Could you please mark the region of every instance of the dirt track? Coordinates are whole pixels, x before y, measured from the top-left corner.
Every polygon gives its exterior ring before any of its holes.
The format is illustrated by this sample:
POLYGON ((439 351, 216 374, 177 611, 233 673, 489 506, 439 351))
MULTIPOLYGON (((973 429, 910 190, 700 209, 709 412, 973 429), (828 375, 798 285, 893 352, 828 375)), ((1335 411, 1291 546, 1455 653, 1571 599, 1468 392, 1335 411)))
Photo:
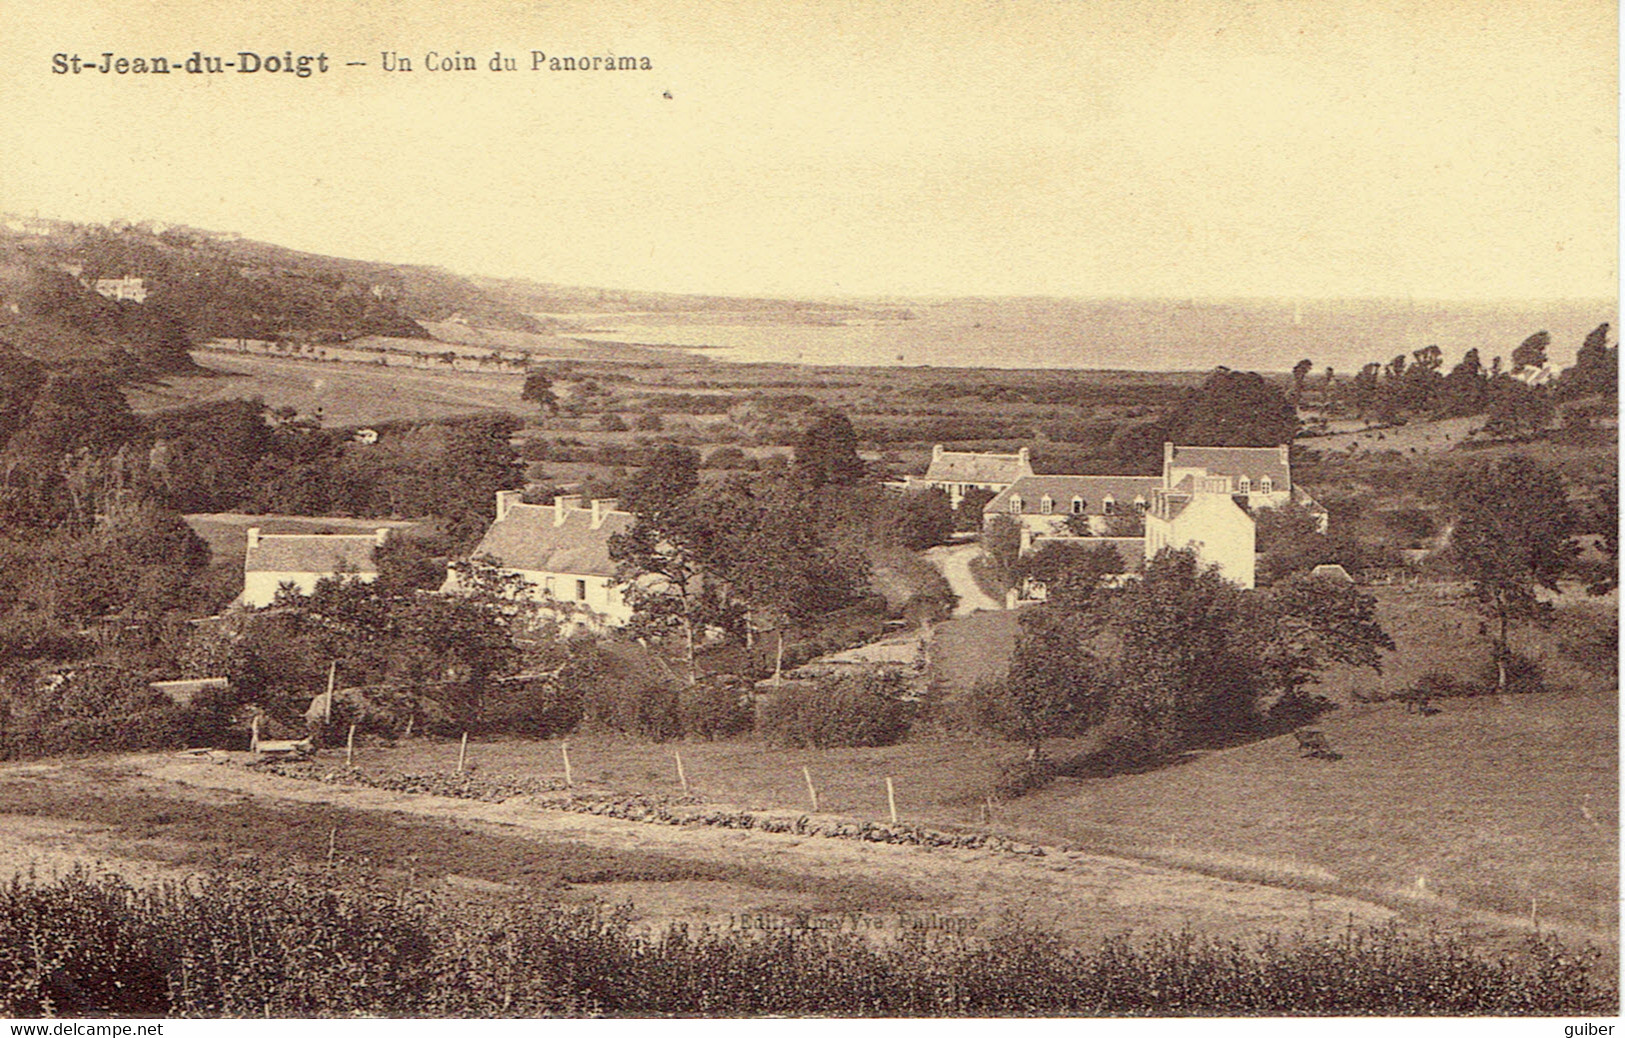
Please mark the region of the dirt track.
MULTIPOLYGON (((927 923, 984 932, 1017 922, 1035 925, 1078 939, 1090 939, 1130 930, 1191 928, 1221 935, 1378 923, 1393 915, 1388 909, 1357 900, 1222 879, 1126 860, 1049 848, 1044 856, 903 846, 709 827, 656 825, 542 808, 521 797, 498 804, 288 779, 204 759, 146 756, 120 759, 113 782, 130 790, 205 801, 246 796, 265 803, 295 802, 456 822, 527 840, 564 840, 615 851, 638 851, 745 866, 762 866, 824 880, 854 877, 884 881, 917 896, 908 914, 927 923)), ((796 909, 783 891, 762 891, 726 882, 578 884, 571 896, 635 903, 635 918, 654 925, 677 920, 724 922, 728 917, 796 909)), ((99 857, 96 833, 1 815, 0 828, 15 839, 11 852, 0 857, 0 869, 16 869, 31 859, 60 866, 68 856, 99 857)), ((107 771, 91 777, 71 763, 48 766, 52 782, 95 781, 106 791, 107 771)), ((895 905, 875 904, 864 909, 865 926, 895 928, 900 915, 895 905)), ((155 870, 134 862, 135 878, 155 870)))

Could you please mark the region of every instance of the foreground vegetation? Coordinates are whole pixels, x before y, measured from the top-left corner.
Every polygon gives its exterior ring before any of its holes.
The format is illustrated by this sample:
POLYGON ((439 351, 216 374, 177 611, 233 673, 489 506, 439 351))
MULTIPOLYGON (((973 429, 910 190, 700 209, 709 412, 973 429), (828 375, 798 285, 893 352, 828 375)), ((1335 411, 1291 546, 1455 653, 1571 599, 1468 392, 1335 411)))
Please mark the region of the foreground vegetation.
POLYGON ((77 874, 49 883, 15 882, 0 895, 0 1011, 12 1016, 475 1016, 479 1017, 822 1014, 907 1016, 970 1015, 1546 1015, 1617 1012, 1618 991, 1591 977, 1595 953, 1571 951, 1553 938, 1533 937, 1517 956, 1486 959, 1446 936, 1387 929, 1221 943, 1186 933, 1113 939, 1090 951, 1070 949, 1044 934, 1017 932, 979 939, 916 928, 891 941, 871 940, 808 920, 754 933, 675 927, 656 939, 637 935, 620 916, 594 908, 567 909, 537 901, 497 906, 464 904, 415 892, 391 892, 328 871, 273 877, 212 877, 196 884, 137 890, 118 880, 77 874))

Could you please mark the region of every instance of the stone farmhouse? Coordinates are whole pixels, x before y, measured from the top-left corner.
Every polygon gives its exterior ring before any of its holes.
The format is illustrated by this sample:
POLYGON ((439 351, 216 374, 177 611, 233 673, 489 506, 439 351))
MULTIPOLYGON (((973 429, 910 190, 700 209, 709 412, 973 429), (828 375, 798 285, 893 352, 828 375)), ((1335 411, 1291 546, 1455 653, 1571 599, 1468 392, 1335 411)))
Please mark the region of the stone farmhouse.
MULTIPOLYGON (((1164 548, 1193 548, 1203 563, 1216 566, 1225 578, 1245 588, 1255 587, 1256 510, 1295 503, 1310 509, 1324 532, 1327 518, 1325 510, 1292 481, 1289 445, 1264 448, 1226 447, 1188 447, 1165 443, 1162 476, 1019 475, 984 507, 984 524, 998 515, 1008 515, 1022 527, 1022 552, 1034 550, 1044 542, 1110 546, 1124 559, 1124 573, 1132 572, 1164 548)), ((974 464, 960 462, 961 469, 974 470, 974 464)), ((1008 455, 985 455, 996 460, 1008 455)))
POLYGON ((1024 447, 1014 454, 1001 454, 946 451, 940 443, 933 447, 932 460, 924 476, 907 476, 903 488, 907 492, 937 489, 946 492, 953 508, 958 509, 966 493, 975 488, 997 494, 1009 488, 1016 480, 1034 475, 1029 459, 1028 449, 1024 447))
MULTIPOLYGON (((559 495, 551 505, 523 504, 521 491, 498 491, 495 520, 472 554, 475 558, 490 557, 504 573, 517 575, 530 585, 525 594, 563 625, 597 630, 625 625, 633 615, 616 580, 616 564, 609 556, 609 538, 630 532, 635 517, 612 499, 587 500, 577 495, 559 495)), ((459 591, 458 576, 452 572, 441 590, 459 591)))
POLYGON ((284 583, 290 585, 303 595, 312 594, 319 580, 339 576, 368 583, 377 578, 378 569, 372 553, 386 542, 390 531, 385 527, 366 534, 265 534, 256 526, 247 530, 247 547, 244 564, 244 589, 236 601, 244 606, 260 607, 269 606, 284 583))

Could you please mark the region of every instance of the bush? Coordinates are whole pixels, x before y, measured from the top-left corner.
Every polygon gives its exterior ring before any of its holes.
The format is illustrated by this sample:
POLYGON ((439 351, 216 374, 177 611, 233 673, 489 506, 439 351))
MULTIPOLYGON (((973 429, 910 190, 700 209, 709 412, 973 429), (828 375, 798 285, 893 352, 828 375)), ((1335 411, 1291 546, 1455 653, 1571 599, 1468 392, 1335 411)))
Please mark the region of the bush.
POLYGON ((821 679, 811 688, 792 686, 779 690, 765 703, 758 732, 772 745, 795 748, 867 747, 894 745, 908 733, 913 705, 903 699, 905 690, 900 676, 892 672, 871 672, 821 679))
POLYGON ((678 693, 673 687, 648 681, 636 682, 610 678, 595 681, 585 689, 582 696, 583 721, 613 731, 658 741, 681 737, 682 729, 678 706, 678 693))
POLYGON ((740 734, 750 729, 755 718, 750 682, 732 675, 721 674, 710 676, 681 691, 678 696, 678 715, 685 736, 697 736, 707 740, 740 734))
MULTIPOLYGON (((1505 693, 1512 694, 1540 693, 1548 690, 1545 681, 1544 669, 1536 659, 1515 651, 1509 651, 1505 657, 1506 680, 1505 693)), ((1499 688, 1499 667, 1493 657, 1478 673, 1478 685, 1487 694, 1495 694, 1499 688)))
POLYGON ((50 882, 18 880, 0 890, 0 1013, 9 1017, 262 1018, 635 1016, 706 1017, 844 1015, 885 1017, 1146 1016, 1588 1016, 1618 1013, 1618 983, 1599 949, 1567 947, 1549 934, 1530 935, 1516 954, 1486 956, 1451 935, 1405 932, 1396 926, 1241 940, 1168 932, 1124 935, 1090 948, 1068 946, 1052 935, 1013 929, 992 940, 950 932, 890 941, 792 922, 762 934, 678 925, 654 936, 639 935, 627 915, 520 896, 476 904, 425 889, 397 890, 370 872, 349 869, 272 869, 145 889, 79 872, 50 882))
POLYGON ((1002 765, 995 781, 994 794, 998 799, 1013 799, 1042 788, 1051 783, 1058 773, 1056 763, 1047 757, 1028 757, 1002 765))
POLYGON ((660 414, 652 412, 646 412, 638 415, 635 421, 635 428, 639 431, 663 431, 664 424, 660 414))
POLYGON ((618 413, 606 412, 600 417, 600 430, 608 432, 623 432, 628 431, 628 426, 618 413))

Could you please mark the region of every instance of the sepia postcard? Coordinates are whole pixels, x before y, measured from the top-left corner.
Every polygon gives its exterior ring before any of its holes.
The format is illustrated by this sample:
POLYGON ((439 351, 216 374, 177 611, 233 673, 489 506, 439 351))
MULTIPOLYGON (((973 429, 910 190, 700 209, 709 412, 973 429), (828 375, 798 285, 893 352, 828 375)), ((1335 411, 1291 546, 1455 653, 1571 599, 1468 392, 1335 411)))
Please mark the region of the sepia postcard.
POLYGON ((1620 1027, 1618 651, 1619 7, 1604 0, 906 0, 901 3, 573 0, 299 2, 0 0, 0 1011, 14 1035, 162 1036, 293 1019, 381 1032, 404 1021, 1020 1018, 1044 1029, 1352 1028, 1350 1017, 1589 1038, 1620 1027))

